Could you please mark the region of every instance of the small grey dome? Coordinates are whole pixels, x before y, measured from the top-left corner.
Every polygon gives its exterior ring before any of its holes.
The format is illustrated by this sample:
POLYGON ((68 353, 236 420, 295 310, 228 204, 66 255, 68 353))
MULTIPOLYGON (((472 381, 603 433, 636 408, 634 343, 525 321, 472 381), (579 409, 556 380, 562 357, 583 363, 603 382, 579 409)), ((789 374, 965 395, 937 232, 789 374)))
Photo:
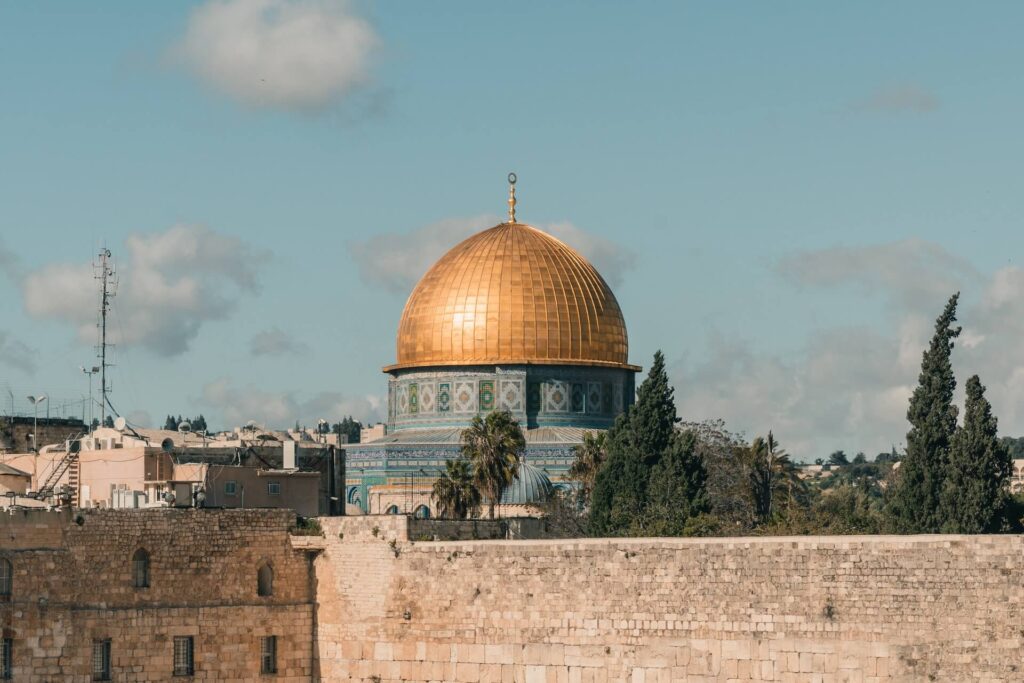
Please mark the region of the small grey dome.
POLYGON ((525 462, 521 462, 517 476, 505 489, 501 498, 501 505, 520 505, 537 504, 545 502, 550 498, 553 488, 550 478, 541 470, 525 462))

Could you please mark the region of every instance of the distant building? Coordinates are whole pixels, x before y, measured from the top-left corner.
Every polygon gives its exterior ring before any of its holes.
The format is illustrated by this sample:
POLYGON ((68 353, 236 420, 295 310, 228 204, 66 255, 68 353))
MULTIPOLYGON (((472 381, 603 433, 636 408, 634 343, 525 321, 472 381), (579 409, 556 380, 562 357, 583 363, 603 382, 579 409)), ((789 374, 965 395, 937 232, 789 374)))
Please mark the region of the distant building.
POLYGON ((2 463, 0 463, 0 495, 6 495, 10 493, 19 494, 24 494, 31 485, 31 474, 2 463))
POLYGON ((1024 493, 1024 459, 1015 459, 1013 464, 1010 481, 1010 489, 1012 493, 1024 493))
POLYGON ((249 438, 215 437, 163 430, 134 430, 125 433, 102 427, 86 437, 40 448, 40 452, 3 455, 3 465, 29 477, 29 485, 19 493, 33 493, 41 499, 53 499, 58 492, 69 490, 72 506, 86 508, 126 508, 197 505, 246 508, 275 507, 292 509, 305 516, 331 513, 331 498, 339 499, 340 481, 330 481, 341 472, 333 466, 340 457, 334 448, 313 442, 282 441, 275 434, 261 433, 249 438))

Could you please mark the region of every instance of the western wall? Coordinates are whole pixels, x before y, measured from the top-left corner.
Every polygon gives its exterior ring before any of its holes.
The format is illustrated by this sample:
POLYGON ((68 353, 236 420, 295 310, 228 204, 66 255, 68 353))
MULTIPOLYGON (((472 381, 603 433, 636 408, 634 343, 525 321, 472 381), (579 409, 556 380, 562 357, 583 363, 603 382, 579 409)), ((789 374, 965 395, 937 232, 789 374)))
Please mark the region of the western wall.
POLYGON ((893 681, 1024 680, 1024 539, 1015 536, 847 537, 408 542, 404 517, 325 519, 324 553, 316 560, 319 669, 324 680, 581 682, 586 681, 893 681))
POLYGON ((1024 649, 1024 537, 972 536, 422 541, 467 529, 393 516, 322 518, 324 536, 293 536, 294 515, 272 510, 143 510, 139 511, 27 512, 0 515, 0 556, 14 567, 11 593, 0 604, 4 638, 11 638, 14 681, 90 681, 91 644, 110 638, 114 681, 174 680, 171 641, 176 634, 195 637, 195 680, 260 680, 260 638, 278 636, 277 673, 266 681, 631 681, 1021 681, 1024 649), (151 553, 150 588, 133 588, 130 557, 141 546, 151 553), (257 596, 256 571, 264 562, 274 566, 273 596, 257 596))

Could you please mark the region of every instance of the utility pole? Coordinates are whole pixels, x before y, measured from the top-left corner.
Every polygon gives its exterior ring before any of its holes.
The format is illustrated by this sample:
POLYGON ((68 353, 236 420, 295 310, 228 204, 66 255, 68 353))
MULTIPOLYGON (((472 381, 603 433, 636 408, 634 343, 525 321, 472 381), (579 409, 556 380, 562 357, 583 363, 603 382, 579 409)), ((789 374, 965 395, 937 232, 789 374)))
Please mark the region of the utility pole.
POLYGON ((115 296, 116 284, 114 277, 114 270, 110 260, 111 254, 109 249, 103 248, 99 253, 99 262, 95 265, 97 272, 96 279, 101 281, 101 294, 100 317, 98 324, 100 331, 100 341, 98 353, 101 362, 99 367, 101 376, 101 414, 100 427, 105 426, 107 402, 107 394, 110 390, 106 377, 106 369, 113 364, 107 363, 107 317, 110 306, 110 300, 115 296))

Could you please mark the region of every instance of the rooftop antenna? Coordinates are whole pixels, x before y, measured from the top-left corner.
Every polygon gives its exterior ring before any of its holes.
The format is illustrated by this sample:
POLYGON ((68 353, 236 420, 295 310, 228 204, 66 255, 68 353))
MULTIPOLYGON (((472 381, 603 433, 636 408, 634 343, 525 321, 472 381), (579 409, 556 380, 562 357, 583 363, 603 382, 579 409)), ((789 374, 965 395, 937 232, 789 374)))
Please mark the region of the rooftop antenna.
POLYGON ((101 376, 101 416, 100 425, 104 426, 106 421, 107 395, 110 389, 106 379, 106 371, 112 364, 107 362, 107 347, 113 345, 107 344, 107 317, 110 307, 110 301, 115 295, 116 286, 115 273, 111 260, 111 250, 104 248, 99 251, 98 261, 94 266, 96 272, 95 279, 100 280, 101 284, 100 319, 98 326, 100 330, 100 341, 98 353, 101 362, 99 367, 101 376))

